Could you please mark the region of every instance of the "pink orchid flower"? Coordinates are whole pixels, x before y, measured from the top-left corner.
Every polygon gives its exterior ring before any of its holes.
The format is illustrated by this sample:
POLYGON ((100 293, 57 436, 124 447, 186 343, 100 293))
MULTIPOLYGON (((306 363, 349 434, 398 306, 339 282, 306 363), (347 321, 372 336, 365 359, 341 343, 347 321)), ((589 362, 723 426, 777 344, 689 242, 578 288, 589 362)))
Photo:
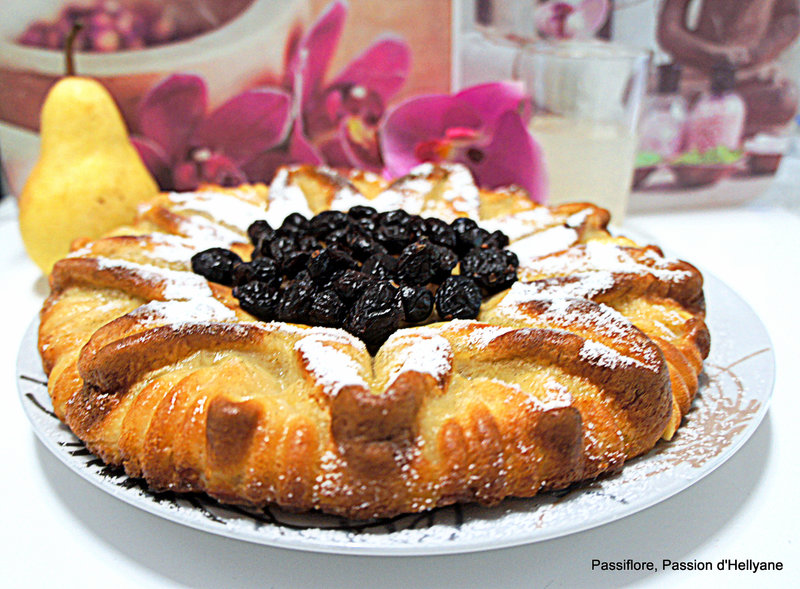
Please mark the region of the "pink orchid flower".
POLYGON ((305 135, 329 165, 345 167, 354 166, 377 171, 383 167, 377 136, 378 126, 389 100, 397 93, 408 77, 410 65, 410 50, 406 42, 399 38, 388 36, 379 39, 353 60, 327 84, 324 79, 342 32, 348 9, 343 2, 332 2, 298 43, 291 45, 284 85, 291 88, 299 101, 305 135))
POLYGON ((207 115, 208 101, 206 83, 195 75, 173 74, 148 91, 138 106, 138 126, 141 134, 131 138, 148 168, 164 190, 190 190, 205 182, 228 186, 240 184, 248 179, 244 171, 252 161, 264 152, 282 144, 289 134, 291 125, 291 97, 282 89, 252 89, 235 96, 207 115))
POLYGON ((422 162, 457 162, 466 165, 472 172, 479 185, 488 188, 517 185, 527 190, 533 201, 544 202, 546 185, 542 153, 523 122, 529 118, 530 106, 520 84, 501 82, 480 85, 468 88, 454 95, 429 95, 412 98, 400 104, 388 113, 380 129, 380 139, 386 175, 393 177, 402 176, 422 162))
POLYGON ((534 15, 537 31, 541 37, 548 39, 584 39, 591 38, 603 25, 607 19, 609 10, 609 0, 552 0, 540 4, 536 9, 534 15))

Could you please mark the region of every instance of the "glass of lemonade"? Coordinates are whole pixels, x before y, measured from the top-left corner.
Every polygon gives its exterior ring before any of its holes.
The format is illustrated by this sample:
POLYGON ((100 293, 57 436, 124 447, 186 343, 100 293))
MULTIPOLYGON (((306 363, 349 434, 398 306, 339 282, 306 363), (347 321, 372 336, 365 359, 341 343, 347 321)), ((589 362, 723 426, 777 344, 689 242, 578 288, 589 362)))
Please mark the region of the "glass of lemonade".
POLYGON ((631 187, 637 141, 636 130, 642 98, 646 87, 650 56, 648 52, 602 41, 561 41, 550 43, 531 43, 522 49, 515 65, 515 77, 523 82, 532 101, 532 117, 528 126, 543 150, 548 178, 548 204, 590 201, 611 211, 613 224, 622 224, 631 187))

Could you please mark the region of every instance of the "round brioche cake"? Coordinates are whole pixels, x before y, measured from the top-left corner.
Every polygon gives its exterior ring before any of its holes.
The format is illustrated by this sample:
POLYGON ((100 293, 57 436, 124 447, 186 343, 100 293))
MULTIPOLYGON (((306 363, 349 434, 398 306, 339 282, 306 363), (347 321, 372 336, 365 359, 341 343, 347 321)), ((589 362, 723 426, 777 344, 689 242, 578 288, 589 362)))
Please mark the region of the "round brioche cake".
POLYGON ((489 191, 477 188, 468 170, 460 166, 425 164, 391 183, 369 173, 304 166, 281 168, 270 186, 202 187, 197 192, 163 194, 140 208, 136 222, 96 241, 80 240, 50 274, 51 292, 41 312, 39 346, 55 413, 103 462, 123 466, 129 476, 143 478, 154 491, 203 492, 223 502, 254 506, 273 504, 292 510, 314 510, 359 519, 422 511, 457 502, 495 504, 507 497, 528 497, 621 469, 625 461, 651 450, 660 439, 671 439, 692 402, 709 345, 701 275, 690 263, 666 258, 659 249, 609 234, 607 211, 586 203, 549 207, 533 204, 523 191, 512 188, 489 191), (277 228, 294 212, 309 218, 325 210, 351 211, 354 207, 395 210, 448 222, 468 216, 486 231, 506 234, 519 266, 511 285, 483 296, 476 318, 448 320, 434 312, 422 324, 404 325, 371 347, 345 329, 283 321, 264 321, 243 309, 232 286, 213 282, 192 270, 197 253, 220 247, 250 261, 254 249, 248 231, 256 220, 277 228))

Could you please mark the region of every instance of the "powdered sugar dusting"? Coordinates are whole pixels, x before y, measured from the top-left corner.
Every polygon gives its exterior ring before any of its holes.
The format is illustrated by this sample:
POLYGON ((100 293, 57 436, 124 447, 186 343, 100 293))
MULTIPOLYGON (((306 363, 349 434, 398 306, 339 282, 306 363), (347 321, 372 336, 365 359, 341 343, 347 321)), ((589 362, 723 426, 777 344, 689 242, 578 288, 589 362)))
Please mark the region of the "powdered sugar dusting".
POLYGON ((623 355, 617 351, 599 342, 591 340, 586 340, 580 350, 579 357, 584 360, 605 368, 612 369, 616 369, 633 366, 642 367, 642 363, 631 357, 623 355))
POLYGON ((448 176, 446 186, 441 195, 444 200, 450 203, 453 209, 459 213, 465 214, 473 218, 477 218, 480 204, 480 198, 479 191, 468 168, 460 164, 442 164, 441 167, 444 167, 448 172, 448 176))
POLYGON ((246 239, 241 233, 229 229, 198 215, 191 215, 187 217, 181 217, 177 224, 177 228, 178 232, 185 236, 198 242, 213 241, 218 244, 226 246, 231 244, 244 242, 246 239))
POLYGON ((140 264, 123 260, 100 257, 96 259, 99 269, 104 270, 118 269, 132 273, 144 281, 161 287, 162 295, 166 300, 186 300, 203 298, 212 296, 210 288, 205 279, 198 275, 190 272, 171 270, 148 264, 140 264))
MULTIPOLYGON (((401 374, 411 371, 429 374, 441 385, 452 369, 453 352, 450 343, 444 338, 438 335, 430 336, 423 336, 418 334, 411 335, 401 335, 397 339, 403 340, 404 345, 396 355, 402 359, 400 365, 393 370, 389 378, 390 386, 401 374)), ((397 340, 391 344, 400 344, 397 340)))
POLYGON ((492 343, 496 339, 502 335, 515 330, 513 328, 493 326, 481 326, 473 330, 466 339, 467 345, 483 349, 492 343))
POLYGON ((289 168, 280 168, 269 187, 268 207, 264 217, 274 227, 279 227, 287 216, 296 212, 301 214, 308 218, 313 217, 313 213, 310 209, 305 195, 300 187, 292 183, 289 168))
POLYGON ((332 497, 343 491, 342 484, 342 472, 343 466, 341 458, 335 453, 329 450, 322 454, 319 465, 320 469, 320 473, 316 478, 314 488, 314 494, 318 496, 327 497, 332 497))
POLYGON ((670 267, 675 261, 661 257, 655 251, 647 250, 641 253, 642 260, 648 260, 648 264, 634 258, 631 253, 613 243, 601 242, 591 242, 573 248, 561 255, 544 257, 528 264, 528 268, 544 275, 571 274, 592 271, 603 271, 620 273, 639 274, 651 273, 659 279, 670 281, 681 280, 689 274, 683 270, 677 270, 670 267))
POLYGON ((169 323, 175 325, 191 323, 211 322, 224 322, 236 320, 237 316, 233 311, 214 298, 208 297, 203 299, 188 301, 182 300, 160 301, 153 301, 141 306, 128 315, 138 320, 146 326, 153 324, 169 323))
POLYGON ((517 302, 542 298, 583 298, 590 299, 612 288, 616 284, 612 272, 602 271, 579 273, 570 276, 565 279, 543 279, 528 283, 517 282, 512 286, 517 302))
POLYGON ((433 188, 433 182, 426 174, 422 174, 419 166, 408 175, 393 183, 369 203, 379 211, 387 211, 401 208, 411 214, 421 214, 425 203, 425 196, 430 193, 433 188))
POLYGON ((497 315, 528 322, 533 319, 538 323, 553 328, 564 329, 593 339, 597 338, 615 342, 623 351, 617 351, 598 342, 587 342, 581 357, 588 359, 609 363, 613 360, 620 364, 624 362, 633 363, 656 372, 661 368, 660 356, 655 346, 623 315, 609 306, 584 299, 559 296, 553 297, 543 296, 534 284, 515 283, 507 295, 496 308, 497 315), (538 302, 536 315, 526 303, 538 302), (608 350, 602 357, 599 352, 608 350), (637 359, 628 356, 635 355, 637 359))
POLYGON ((215 246, 218 243, 212 242, 198 243, 197 241, 166 234, 152 234, 148 240, 148 246, 141 249, 139 253, 144 257, 154 261, 162 261, 168 263, 186 263, 190 262, 192 256, 199 251, 215 246))
POLYGON ((322 388, 324 393, 331 397, 336 396, 345 386, 359 386, 369 390, 369 386, 361 374, 361 368, 354 358, 342 350, 333 346, 329 340, 317 333, 312 333, 296 342, 294 347, 299 353, 307 369, 322 388))
POLYGON ((528 266, 536 259, 556 252, 564 250, 577 243, 580 235, 576 229, 564 226, 556 226, 535 233, 512 243, 508 248, 518 256, 521 266, 528 266))
POLYGON ((603 304, 593 303, 585 299, 562 296, 546 296, 552 294, 561 295, 562 293, 547 293, 543 295, 535 288, 535 284, 515 283, 510 291, 497 307, 498 314, 514 317, 528 317, 521 307, 536 301, 541 303, 544 309, 538 316, 540 320, 567 326, 571 325, 589 327, 596 331, 600 331, 612 337, 628 335, 635 330, 629 320, 615 310, 603 304))
POLYGON ((545 383, 544 388, 545 394, 543 398, 535 398, 536 404, 541 410, 548 410, 562 408, 572 406, 574 400, 572 395, 564 385, 552 379, 548 379, 545 383))
POLYGON ((587 218, 592 212, 593 209, 587 207, 587 208, 572 214, 567 219, 565 223, 568 227, 577 228, 581 226, 585 222, 587 218))
POLYGON ((246 202, 241 199, 229 194, 211 191, 203 191, 191 193, 173 193, 169 195, 170 200, 181 208, 206 214, 216 222, 226 226, 234 228, 244 234, 251 223, 257 219, 264 218, 264 207, 246 202))
POLYGON ((538 231, 558 224, 558 219, 548 207, 540 206, 535 208, 504 216, 481 220, 480 223, 481 227, 491 232, 499 230, 506 234, 512 242, 538 231))
POLYGON ((353 188, 348 186, 335 192, 330 206, 331 210, 347 211, 356 206, 371 206, 377 209, 374 202, 353 188))
MULTIPOLYGON (((362 194, 355 187, 345 176, 341 175, 334 170, 325 166, 319 166, 314 169, 316 174, 323 177, 328 181, 330 186, 334 186, 335 190, 329 208, 333 210, 346 211, 355 206, 361 205, 366 207, 371 202, 362 194)), ((288 169, 292 171, 297 171, 299 167, 295 166, 288 169)))

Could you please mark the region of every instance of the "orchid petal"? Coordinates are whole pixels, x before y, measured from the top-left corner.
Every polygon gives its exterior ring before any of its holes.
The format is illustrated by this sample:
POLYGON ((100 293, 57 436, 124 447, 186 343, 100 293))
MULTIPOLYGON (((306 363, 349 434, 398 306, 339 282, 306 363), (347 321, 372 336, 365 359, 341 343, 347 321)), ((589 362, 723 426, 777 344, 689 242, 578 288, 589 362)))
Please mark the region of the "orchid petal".
POLYGON ((327 139, 316 144, 316 147, 321 155, 326 165, 333 167, 352 167, 357 164, 354 164, 349 157, 345 146, 346 140, 337 132, 327 139))
POLYGON ((291 124, 290 115, 291 97, 283 91, 268 89, 256 89, 239 94, 227 101, 217 109, 199 125, 190 140, 190 147, 205 147, 216 153, 222 153, 234 163, 239 164, 248 161, 261 152, 269 149, 283 142, 291 124))
POLYGON ((499 117, 508 111, 519 112, 525 121, 530 117, 530 104, 522 83, 508 81, 483 84, 467 88, 456 94, 455 98, 470 105, 481 117, 486 127, 494 127, 499 117))
POLYGON ((586 27, 585 32, 587 37, 591 37, 598 30, 603 26, 607 19, 610 6, 608 0, 583 0, 577 10, 582 16, 586 27))
MULTIPOLYGON (((372 134, 367 142, 360 142, 353 138, 347 119, 343 119, 340 124, 337 136, 339 147, 345 158, 346 165, 349 167, 354 167, 378 173, 382 171, 383 165, 376 137, 372 134)), ((372 133, 376 132, 374 127, 367 128, 372 133)))
POLYGON ((198 76, 183 74, 173 74, 150 90, 142 99, 138 107, 138 116, 139 128, 142 134, 160 146, 169 161, 174 163, 184 158, 189 138, 204 116, 207 105, 207 89, 204 81, 198 76))
POLYGON ((132 136, 131 141, 146 167, 162 190, 168 190, 172 188, 170 164, 166 155, 159 145, 145 137, 137 136, 132 136))
POLYGON ((330 86, 349 85, 358 85, 363 86, 377 93, 385 103, 400 89, 407 79, 410 70, 411 54, 408 44, 400 38, 390 37, 377 41, 352 61, 348 65, 332 82, 330 86))
POLYGON ((294 127, 290 136, 289 147, 289 155, 295 162, 310 163, 308 164, 318 165, 323 163, 323 159, 318 151, 307 138, 303 126, 302 121, 298 119, 294 127))
POLYGON ((303 36, 303 30, 301 24, 295 24, 288 34, 284 49, 283 66, 283 77, 281 83, 282 87, 288 91, 291 91, 294 83, 291 73, 292 62, 296 61, 303 36))
POLYGON ((542 37, 555 39, 592 38, 607 20, 610 4, 608 0, 564 0, 560 1, 541 4, 534 10, 534 21, 538 32, 542 37))
POLYGON ((195 190, 201 184, 211 184, 219 186, 237 186, 248 181, 243 171, 228 158, 220 154, 212 154, 201 161, 185 161, 175 166, 173 174, 175 189, 181 191, 195 190))
POLYGON ((537 32, 542 37, 550 39, 562 39, 571 38, 572 34, 567 30, 566 21, 569 16, 574 14, 575 8, 571 2, 555 1, 539 4, 534 11, 534 20, 537 32))
POLYGON ((189 191, 194 190, 200 185, 200 180, 197 165, 193 162, 185 161, 174 166, 173 173, 173 189, 180 191, 189 191))
POLYGON ((495 132, 489 144, 481 148, 483 157, 479 162, 463 157, 462 162, 471 168, 478 184, 487 188, 496 188, 515 184, 525 189, 533 201, 543 203, 546 195, 546 181, 544 161, 541 149, 530 134, 519 115, 513 112, 507 112, 498 119, 495 132))
POLYGON ((201 178, 204 183, 208 183, 220 186, 237 186, 247 182, 247 178, 243 171, 229 158, 220 154, 212 154, 210 158, 200 163, 201 178))
POLYGON ((296 123, 290 135, 288 147, 274 149, 264 152, 242 166, 243 171, 251 181, 270 182, 279 167, 294 163, 308 163, 314 165, 319 165, 324 163, 322 156, 304 136, 302 130, 302 125, 296 123))
POLYGON ((392 177, 404 175, 421 162, 415 155, 415 147, 422 142, 439 139, 444 136, 447 129, 453 127, 479 129, 482 122, 481 118, 470 106, 447 95, 427 95, 410 99, 401 103, 388 113, 380 129, 380 143, 386 171, 392 177))
POLYGON ((337 1, 331 4, 327 10, 319 16, 298 46, 290 63, 287 74, 292 83, 296 85, 296 75, 300 75, 302 82, 302 100, 304 104, 311 95, 317 93, 323 82, 324 75, 328 68, 341 35, 347 13, 347 8, 345 4, 337 1))

